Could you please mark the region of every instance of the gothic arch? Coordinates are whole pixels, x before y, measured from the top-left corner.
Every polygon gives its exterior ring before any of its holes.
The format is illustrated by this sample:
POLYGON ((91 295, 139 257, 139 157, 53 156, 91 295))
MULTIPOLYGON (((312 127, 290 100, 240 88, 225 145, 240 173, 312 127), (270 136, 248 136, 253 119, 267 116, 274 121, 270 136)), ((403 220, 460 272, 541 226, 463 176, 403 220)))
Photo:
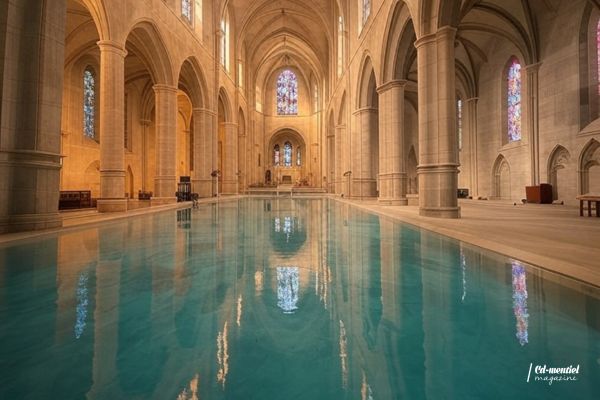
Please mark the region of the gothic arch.
POLYGON ((191 101, 193 108, 209 108, 208 104, 207 95, 208 91, 202 68, 199 62, 195 56, 191 56, 182 63, 179 72, 179 89, 183 90, 187 94, 191 101))
POLYGON ((357 102, 357 109, 366 108, 377 108, 378 104, 376 87, 377 89, 377 81, 371 59, 371 57, 366 53, 360 71, 362 71, 358 82, 357 95, 358 93, 357 102))
POLYGON ((381 74, 382 78, 382 83, 386 83, 394 79, 406 79, 407 73, 407 64, 411 58, 409 54, 416 51, 414 44, 416 37, 412 20, 408 8, 404 2, 397 1, 393 7, 393 11, 389 15, 386 27, 386 36, 384 37, 383 48, 382 70, 381 74))
POLYGON ((408 153, 407 162, 407 166, 408 186, 407 190, 408 194, 418 194, 418 175, 417 171, 418 163, 417 154, 414 145, 411 146, 408 153))
POLYGON ((586 194, 595 191, 600 190, 600 142, 595 139, 590 139, 583 149, 579 159, 579 194, 586 194))
POLYGON ((492 198, 497 199, 511 199, 511 189, 510 166, 508 162, 504 156, 501 153, 496 159, 493 167, 492 174, 492 198))
MULTIPOLYGON (((553 196, 553 200, 559 200, 559 190, 560 188, 560 195, 564 189, 561 180, 563 179, 559 179, 559 171, 565 169, 570 160, 570 153, 561 145, 556 145, 549 157, 547 169, 548 181, 552 186, 553 196)), ((560 175, 564 175, 564 171, 560 174, 560 175)))
POLYGON ((337 120, 337 124, 340 125, 345 125, 346 123, 346 92, 344 91, 341 97, 337 115, 338 115, 337 120))
POLYGON ((218 95, 219 105, 218 110, 219 122, 232 122, 232 110, 230 101, 225 89, 222 86, 219 91, 219 97, 218 95))
POLYGON ((126 42, 126 51, 136 54, 141 60, 149 72, 152 80, 154 84, 159 84, 174 85, 174 77, 172 63, 172 59, 168 51, 159 29, 153 21, 145 19, 141 19, 135 23, 129 32, 126 42))

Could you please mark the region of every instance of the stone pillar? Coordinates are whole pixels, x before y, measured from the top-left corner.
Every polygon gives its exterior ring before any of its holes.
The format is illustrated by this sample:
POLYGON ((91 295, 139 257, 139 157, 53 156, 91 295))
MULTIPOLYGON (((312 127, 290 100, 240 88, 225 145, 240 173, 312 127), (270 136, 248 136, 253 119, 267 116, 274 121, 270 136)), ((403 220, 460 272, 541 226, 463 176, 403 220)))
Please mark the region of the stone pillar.
POLYGON ((99 41, 98 45, 100 49, 101 60, 100 64, 100 109, 99 115, 100 137, 100 197, 97 202, 97 208, 99 212, 115 212, 127 210, 127 200, 125 196, 124 142, 124 63, 126 51, 119 43, 112 41, 99 41))
POLYGON ((526 114, 528 133, 530 138, 531 160, 531 185, 540 185, 540 170, 539 147, 539 99, 538 95, 539 87, 538 79, 540 63, 535 63, 537 64, 528 65, 524 68, 527 75, 527 84, 526 88, 527 92, 527 105, 526 114))
POLYGON ((60 175, 61 115, 63 87, 65 23, 66 15, 66 0, 51 0, 43 2, 33 0, 3 1, 0 13, 7 13, 9 17, 8 25, 1 25, 2 63, 0 70, 0 133, 1 140, 0 157, 0 233, 59 227, 63 224, 58 210, 60 175))
POLYGON ((402 80, 395 80, 378 87, 379 99, 379 147, 380 151, 379 158, 379 203, 389 205, 407 205, 406 190, 407 176, 404 155, 404 92, 406 81, 402 80))
POLYGON ((146 187, 148 176, 148 170, 147 172, 148 167, 147 162, 148 164, 148 140, 147 136, 149 132, 149 127, 152 121, 148 120, 139 120, 142 127, 142 187, 142 191, 147 191, 146 187))
POLYGON ((440 29, 437 33, 424 36, 416 41, 418 64, 418 106, 419 134, 419 164, 417 168, 419 185, 419 199, 420 215, 425 216, 447 218, 460 218, 457 196, 458 180, 458 150, 456 134, 456 105, 454 41, 456 30, 447 26, 440 29))
POLYGON ((222 122, 224 130, 223 159, 222 183, 221 194, 237 194, 238 170, 238 143, 237 124, 230 122, 222 122))
POLYGON ((343 185, 343 174, 345 171, 342 164, 343 144, 343 137, 345 134, 345 125, 339 125, 335 127, 335 164, 334 168, 335 174, 335 193, 340 194, 344 192, 343 185))
POLYGON ((463 116, 467 115, 468 126, 469 146, 470 168, 470 187, 471 191, 470 195, 475 199, 479 196, 478 187, 478 155, 477 132, 477 106, 478 98, 471 98, 466 100, 466 112, 463 116))
POLYGON ((156 165, 155 188, 154 194, 151 200, 151 205, 172 203, 176 202, 175 193, 177 189, 176 184, 176 128, 177 106, 177 88, 169 85, 158 84, 153 87, 155 92, 156 128, 156 165))
POLYGON ((377 115, 378 109, 367 107, 355 111, 357 132, 350 137, 351 143, 350 164, 352 173, 351 178, 350 197, 355 198, 376 197, 377 189, 377 183, 374 163, 378 162, 377 155, 377 138, 375 134, 377 131, 377 115))
POLYGON ((206 109, 198 108, 193 110, 193 117, 194 127, 193 131, 194 137, 194 148, 193 152, 194 162, 194 175, 192 179, 192 191, 198 193, 200 197, 212 197, 213 178, 211 176, 211 172, 216 169, 216 165, 215 154, 213 150, 216 133, 213 129, 214 112, 206 109))

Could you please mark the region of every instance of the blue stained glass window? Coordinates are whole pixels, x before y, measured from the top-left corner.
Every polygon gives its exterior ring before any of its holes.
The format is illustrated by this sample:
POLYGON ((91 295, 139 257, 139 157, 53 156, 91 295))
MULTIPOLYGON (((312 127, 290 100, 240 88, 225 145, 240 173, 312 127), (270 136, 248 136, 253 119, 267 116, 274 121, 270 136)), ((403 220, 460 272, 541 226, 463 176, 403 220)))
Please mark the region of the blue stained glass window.
POLYGON ((83 85, 84 99, 83 103, 84 121, 84 135, 89 138, 95 139, 95 120, 96 88, 95 77, 93 72, 90 68, 86 68, 83 75, 83 85))
POLYGON ((277 166, 280 164, 280 147, 279 145, 275 145, 274 148, 274 157, 273 163, 276 167, 277 166))
POLYGON ((370 14, 371 8, 371 0, 362 0, 362 25, 363 27, 366 23, 370 14))
POLYGON ((507 77, 507 98, 508 136, 509 142, 521 140, 521 118, 522 114, 521 95, 521 66, 519 62, 516 58, 513 58, 509 67, 507 77))
POLYGON ((192 4, 191 0, 182 0, 181 4, 182 8, 182 14, 184 18, 191 22, 192 18, 192 4))
POLYGON ((284 70, 279 76, 277 82, 277 115, 297 115, 298 111, 298 84, 296 74, 290 70, 284 70))
POLYGON ((290 142, 285 142, 284 147, 284 166, 287 167, 291 167, 292 165, 292 146, 290 142))

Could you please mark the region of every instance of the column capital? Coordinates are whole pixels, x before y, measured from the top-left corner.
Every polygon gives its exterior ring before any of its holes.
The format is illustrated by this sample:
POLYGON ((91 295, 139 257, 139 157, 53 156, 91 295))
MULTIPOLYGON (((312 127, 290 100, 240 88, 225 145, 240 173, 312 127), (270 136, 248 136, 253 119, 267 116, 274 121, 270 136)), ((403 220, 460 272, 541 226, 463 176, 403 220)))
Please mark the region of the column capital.
POLYGON ((450 37, 453 41, 456 35, 457 31, 457 29, 456 28, 449 25, 447 25, 438 29, 437 33, 436 31, 436 36, 439 40, 440 39, 444 37, 450 37))
POLYGON ((367 107, 363 107, 356 110, 351 114, 355 115, 359 115, 365 113, 375 113, 379 111, 377 110, 379 109, 368 106, 367 107))
POLYGON ((162 92, 166 92, 177 93, 178 89, 176 86, 174 86, 166 84, 156 84, 153 87, 153 91, 154 89, 155 93, 162 92))
POLYGON ((422 36, 415 41, 414 44, 415 48, 419 49, 421 47, 425 45, 434 43, 436 41, 437 35, 436 33, 431 33, 422 36))
POLYGON ((403 79, 401 80, 392 80, 383 84, 378 87, 377 88, 378 95, 384 93, 393 88, 403 88, 407 85, 408 81, 403 79))
POLYGON ((118 42, 111 40, 99 40, 97 44, 101 52, 111 52, 121 56, 125 58, 128 54, 125 48, 118 42))
POLYGON ((477 103, 479 99, 479 97, 473 97, 465 99, 465 102, 470 103, 477 103))
POLYGON ((220 122, 220 126, 221 125, 228 127, 237 127, 238 124, 234 122, 230 122, 226 121, 224 122, 220 122))
POLYGON ((212 110, 204 108, 193 108, 192 112, 195 114, 204 114, 213 116, 216 115, 216 112, 212 110))
POLYGON ((140 119, 140 124, 145 127, 149 126, 150 125, 152 121, 150 120, 144 119, 140 119))

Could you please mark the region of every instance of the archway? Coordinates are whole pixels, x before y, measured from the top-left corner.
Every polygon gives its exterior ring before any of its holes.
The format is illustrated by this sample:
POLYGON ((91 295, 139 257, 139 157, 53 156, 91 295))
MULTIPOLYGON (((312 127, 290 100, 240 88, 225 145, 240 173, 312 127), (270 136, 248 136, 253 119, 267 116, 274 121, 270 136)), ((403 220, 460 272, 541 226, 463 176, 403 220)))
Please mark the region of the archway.
POLYGON ((600 143, 595 139, 591 139, 582 150, 579 162, 579 175, 580 185, 579 194, 587 194, 591 193, 596 194, 600 194, 600 143))
POLYGON ((565 171, 570 159, 570 154, 563 146, 557 145, 550 155, 548 163, 548 183, 552 184, 553 196, 553 200, 557 200, 562 197, 564 198, 564 192, 568 186, 568 179, 567 174, 565 171))
POLYGON ((269 141, 267 152, 269 158, 265 163, 268 169, 272 169, 272 182, 276 184, 293 184, 301 186, 317 186, 318 184, 308 168, 306 160, 308 157, 306 143, 303 137, 298 131, 288 128, 284 128, 275 132, 271 137, 269 141))
POLYGON ((503 155, 499 155, 494 164, 492 180, 493 184, 493 198, 497 199, 506 200, 511 199, 511 188, 510 167, 508 162, 503 155))
POLYGON ((418 163, 416 153, 414 146, 411 146, 408 155, 407 162, 408 188, 408 194, 418 194, 418 176, 417 171, 418 163))

